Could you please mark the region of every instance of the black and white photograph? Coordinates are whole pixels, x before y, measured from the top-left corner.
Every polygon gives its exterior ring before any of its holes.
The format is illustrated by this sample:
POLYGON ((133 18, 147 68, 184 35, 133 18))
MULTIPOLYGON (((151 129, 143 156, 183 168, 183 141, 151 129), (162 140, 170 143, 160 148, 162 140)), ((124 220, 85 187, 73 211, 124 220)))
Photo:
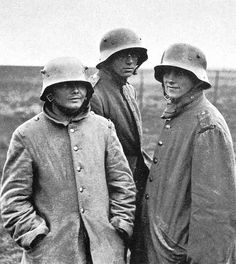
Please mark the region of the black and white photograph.
POLYGON ((236 16, 236 0, 32 0, 0 0, 0 242, 0 264, 236 264, 236 16))

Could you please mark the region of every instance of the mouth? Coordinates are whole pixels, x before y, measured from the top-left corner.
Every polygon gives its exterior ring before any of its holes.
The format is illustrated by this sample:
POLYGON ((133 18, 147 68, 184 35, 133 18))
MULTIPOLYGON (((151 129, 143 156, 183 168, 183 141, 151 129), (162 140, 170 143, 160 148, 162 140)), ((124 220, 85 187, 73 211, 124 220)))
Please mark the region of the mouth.
POLYGON ((181 89, 177 86, 167 86, 167 89, 170 90, 178 90, 181 89))
POLYGON ((124 71, 134 71, 134 69, 132 68, 123 68, 124 71))
POLYGON ((83 99, 83 97, 72 97, 74 98, 69 98, 70 101, 78 101, 83 99))

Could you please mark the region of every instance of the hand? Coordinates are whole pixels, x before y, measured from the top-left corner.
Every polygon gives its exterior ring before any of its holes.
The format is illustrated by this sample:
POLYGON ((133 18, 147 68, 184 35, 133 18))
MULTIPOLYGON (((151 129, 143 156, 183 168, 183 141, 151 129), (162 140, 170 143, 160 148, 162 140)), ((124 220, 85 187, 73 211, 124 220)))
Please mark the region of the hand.
POLYGON ((129 236, 126 231, 120 228, 115 229, 117 230, 118 234, 123 241, 127 243, 129 240, 129 236))
POLYGON ((45 234, 40 234, 38 235, 37 235, 35 239, 32 241, 29 247, 31 249, 35 247, 36 245, 37 247, 37 244, 43 240, 45 236, 45 234))

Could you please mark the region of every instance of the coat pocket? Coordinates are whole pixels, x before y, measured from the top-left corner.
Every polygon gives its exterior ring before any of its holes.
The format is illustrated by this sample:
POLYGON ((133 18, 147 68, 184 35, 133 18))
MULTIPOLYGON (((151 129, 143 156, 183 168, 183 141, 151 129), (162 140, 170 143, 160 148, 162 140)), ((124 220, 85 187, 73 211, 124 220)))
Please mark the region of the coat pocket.
POLYGON ((163 257, 171 263, 182 264, 187 264, 187 253, 185 249, 179 245, 164 232, 160 227, 157 227, 155 228, 156 246, 160 248, 156 251, 159 251, 161 256, 163 257))

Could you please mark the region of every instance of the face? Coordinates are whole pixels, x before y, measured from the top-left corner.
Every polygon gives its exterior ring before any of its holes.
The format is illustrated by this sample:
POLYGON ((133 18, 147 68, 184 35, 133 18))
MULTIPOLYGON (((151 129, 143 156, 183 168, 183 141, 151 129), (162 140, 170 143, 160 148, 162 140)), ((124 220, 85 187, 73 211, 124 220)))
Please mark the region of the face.
POLYGON ((52 96, 53 102, 58 108, 63 109, 70 111, 78 111, 81 106, 86 99, 87 89, 86 90, 86 85, 80 82, 66 82, 64 83, 56 84, 52 91, 52 96))
POLYGON ((131 76, 133 74, 138 62, 139 56, 138 52, 131 49, 132 50, 123 50, 114 55, 112 60, 109 65, 113 71, 119 75, 120 77, 127 78, 131 76))
POLYGON ((171 67, 164 71, 165 72, 163 76, 163 82, 165 91, 168 96, 173 99, 176 99, 181 97, 192 89, 195 85, 194 81, 192 77, 187 71, 180 69, 172 67, 171 67))

